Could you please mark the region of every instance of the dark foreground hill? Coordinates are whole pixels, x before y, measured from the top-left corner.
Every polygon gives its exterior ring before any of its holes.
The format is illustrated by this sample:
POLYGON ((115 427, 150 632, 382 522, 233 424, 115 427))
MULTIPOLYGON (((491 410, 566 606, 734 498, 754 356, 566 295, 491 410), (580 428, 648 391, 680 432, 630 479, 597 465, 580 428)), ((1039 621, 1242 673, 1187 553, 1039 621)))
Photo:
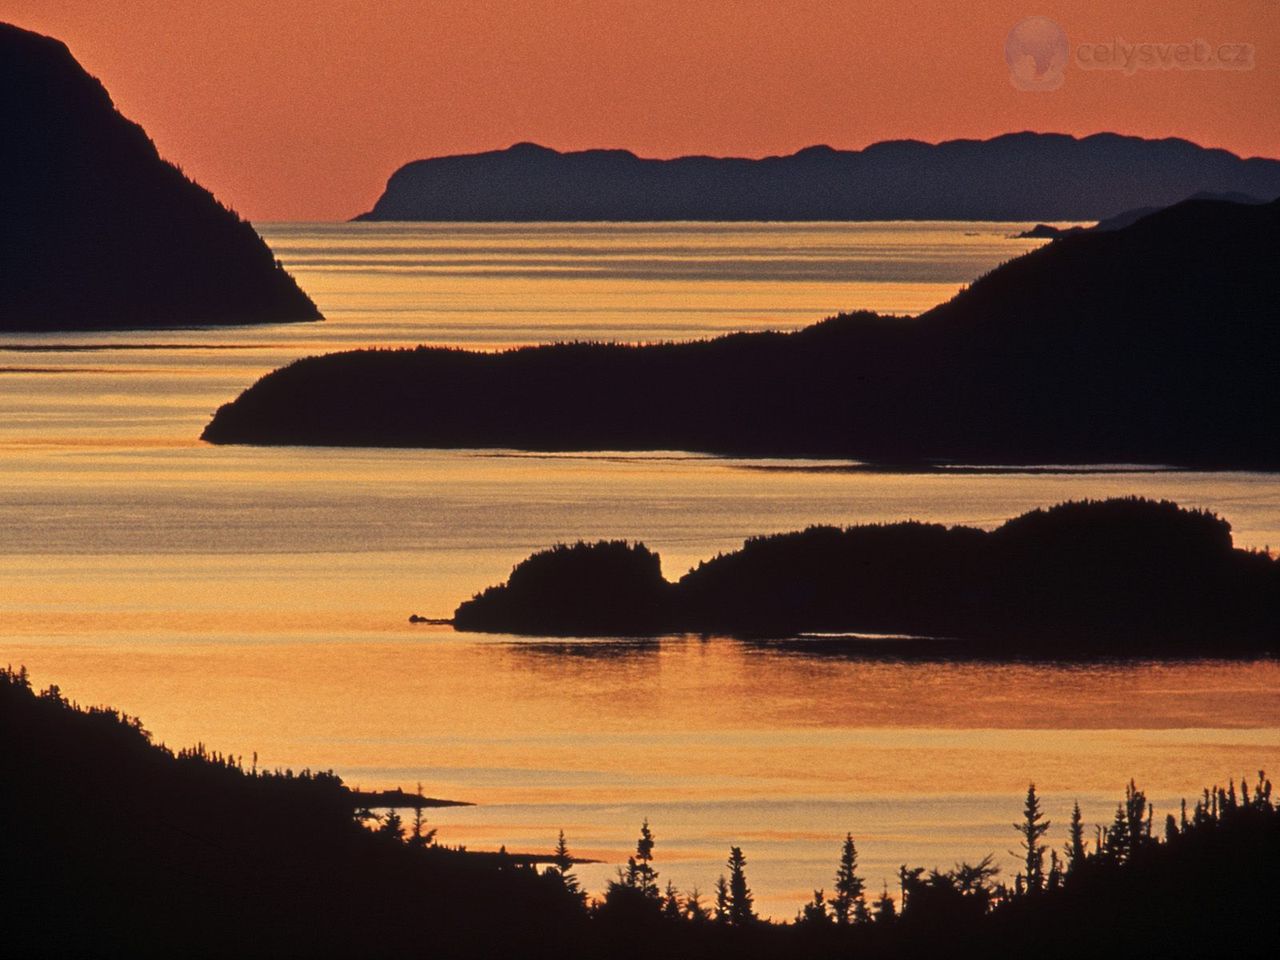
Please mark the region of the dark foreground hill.
POLYGON ((956 140, 933 144, 913 140, 887 141, 849 152, 816 145, 791 155, 757 160, 695 156, 666 160, 640 158, 625 150, 593 150, 563 153, 527 142, 493 152, 418 160, 396 170, 373 209, 356 219, 467 221, 863 220, 1098 220, 1135 207, 1165 207, 1201 191, 1234 191, 1270 199, 1280 196, 1280 160, 1240 157, 1178 139, 1151 140, 1108 133, 1084 137, 1024 132, 984 140, 956 140))
POLYGON ((672 449, 758 455, 844 457, 894 463, 948 460, 972 463, 1162 463, 1193 466, 1280 467, 1280 400, 1273 359, 1280 354, 1280 201, 1262 205, 1190 200, 1118 230, 1069 236, 1000 266, 947 302, 912 320, 850 313, 794 333, 738 334, 707 341, 646 346, 574 343, 487 354, 441 349, 357 351, 306 359, 273 372, 217 412, 203 438, 218 443, 520 448, 541 450, 672 449))
POLYGON ((1027 838, 1025 866, 1005 881, 990 856, 947 869, 902 868, 894 895, 864 892, 851 835, 840 857, 844 881, 803 908, 792 925, 756 918, 742 849, 732 848, 723 893, 713 899, 658 886, 662 861, 647 823, 636 853, 600 899, 588 904, 567 862, 538 874, 512 857, 451 851, 403 837, 399 821, 386 817, 375 834, 356 824, 346 790, 332 774, 261 774, 201 748, 176 754, 150 743, 139 722, 107 708, 81 710, 52 688, 37 695, 23 671, 0 670, 0 950, 4 957, 308 957, 553 958, 744 960, 1000 956, 1200 958, 1266 956, 1280 933, 1280 815, 1265 776, 1212 790, 1160 826, 1144 794, 1131 782, 1109 825, 1093 830, 1077 816, 1071 828, 1045 821, 1032 786, 1018 833, 1027 838), (1064 857, 1046 854, 1065 838, 1064 857))
POLYGON ((662 578, 658 557, 642 545, 616 542, 562 546, 534 555, 516 566, 506 584, 490 588, 458 607, 453 621, 456 629, 546 635, 644 635, 683 631, 783 637, 809 632, 854 632, 946 638, 946 642, 926 649, 956 656, 1069 656, 1101 653, 1167 655, 1253 651, 1280 652, 1280 563, 1266 554, 1233 549, 1229 524, 1214 515, 1141 499, 1067 503, 1022 515, 991 531, 913 522, 845 528, 814 527, 801 532, 749 539, 740 550, 703 562, 672 584, 662 578))
POLYGON ((82 69, 62 42, 0 23, 0 205, 3 209, 3 229, 0 233, 0 330, 44 330, 170 327, 203 324, 237 324, 321 319, 316 307, 278 263, 252 227, 221 205, 211 194, 161 158, 143 130, 117 113, 104 87, 82 69))
POLYGON ((0 671, 0 955, 8 957, 237 957, 478 956, 501 956, 525 939, 544 943, 560 923, 572 925, 581 907, 558 883, 490 857, 415 843, 361 826, 355 813, 369 799, 349 790, 333 773, 262 771, 199 747, 175 753, 153 743, 138 720, 105 708, 79 709, 53 688, 37 696, 21 672, 0 671), (507 903, 511 927, 491 924, 486 904, 507 903))

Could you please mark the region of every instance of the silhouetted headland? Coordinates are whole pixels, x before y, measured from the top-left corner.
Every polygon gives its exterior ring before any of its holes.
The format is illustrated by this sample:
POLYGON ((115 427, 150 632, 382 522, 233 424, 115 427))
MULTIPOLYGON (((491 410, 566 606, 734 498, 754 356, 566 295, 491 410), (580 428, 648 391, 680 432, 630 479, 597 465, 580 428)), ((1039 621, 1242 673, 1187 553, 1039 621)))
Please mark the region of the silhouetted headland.
POLYGON ((4 221, 0 244, 0 330, 126 329, 317 320, 322 316, 251 227, 163 158, 142 129, 119 114, 102 84, 83 70, 61 41, 0 23, 0 189, 4 196, 4 221))
POLYGON ((396 170, 373 209, 357 220, 513 221, 814 220, 1097 220, 1134 207, 1165 207, 1200 191, 1235 192, 1270 198, 1280 196, 1280 160, 1241 157, 1223 150, 1205 148, 1181 139, 1151 140, 1105 132, 1082 138, 1060 134, 1022 132, 981 140, 955 140, 932 144, 914 140, 884 141, 854 151, 813 145, 792 155, 754 159, 690 156, 669 160, 643 159, 626 150, 591 150, 565 153, 527 142, 503 150, 414 161, 396 170))
POLYGON ((1172 503, 1132 498, 1068 503, 1022 515, 992 530, 914 522, 836 528, 827 526, 747 540, 740 550, 705 561, 672 584, 662 577, 658 556, 640 543, 606 542, 557 546, 517 564, 505 585, 491 587, 457 608, 453 625, 462 630, 544 635, 640 635, 677 632, 786 637, 807 633, 857 632, 949 639, 936 649, 952 655, 1006 656, 1280 652, 1280 561, 1265 553, 1234 549, 1229 524, 1211 513, 1183 509, 1172 503))
POLYGON ((309 957, 556 958, 739 960, 1001 956, 1054 958, 1235 957, 1264 955, 1280 934, 1280 814, 1265 774, 1212 789, 1162 819, 1132 780, 1106 824, 1086 824, 1077 804, 1068 824, 1049 821, 1033 783, 1009 838, 1019 865, 1006 881, 992 854, 946 868, 900 867, 893 889, 874 890, 860 874, 854 834, 832 837, 832 867, 812 879, 835 881, 802 907, 791 924, 760 918, 753 903, 749 851, 731 846, 722 876, 699 892, 662 884, 663 840, 645 820, 633 854, 599 898, 581 887, 564 833, 551 853, 471 852, 439 846, 419 817, 408 824, 392 809, 370 831, 352 813, 352 795, 332 773, 263 772, 201 747, 175 753, 150 741, 139 720, 106 708, 80 709, 53 686, 37 694, 23 670, 0 669, 0 831, 4 852, 0 889, 0 952, 7 957, 309 957))
POLYGON ((355 808, 380 809, 413 809, 444 808, 462 806, 473 806, 470 802, 450 800, 428 797, 415 793, 409 793, 401 789, 378 791, 366 791, 355 789, 350 791, 352 803, 355 808))
POLYGON ((914 319, 847 313, 794 333, 735 334, 705 341, 638 346, 575 342, 492 353, 433 348, 352 351, 301 360, 268 375, 217 412, 202 437, 216 443, 596 450, 674 449, 760 456, 844 457, 879 463, 1044 464, 1136 463, 1235 468, 1280 466, 1280 391, 1276 390, 1273 358, 1280 355, 1280 272, 1273 261, 1280 246, 1280 201, 1259 205, 1191 200, 1141 219, 1127 228, 1067 236, 995 269, 945 303, 914 319))
MULTIPOLYGON (((1052 239, 1084 231, 1103 232, 1120 229, 1129 226, 1142 218, 1158 211, 1162 207, 1156 206, 1146 206, 1123 211, 1102 219, 1092 226, 1057 227, 1050 224, 1040 223, 1016 235, 1018 238, 1035 239, 1052 239)), ((1251 204, 1260 204, 1276 198, 1260 198, 1237 192, 1216 193, 1211 191, 1201 191, 1185 199, 1194 200, 1216 200, 1234 203, 1251 204)))

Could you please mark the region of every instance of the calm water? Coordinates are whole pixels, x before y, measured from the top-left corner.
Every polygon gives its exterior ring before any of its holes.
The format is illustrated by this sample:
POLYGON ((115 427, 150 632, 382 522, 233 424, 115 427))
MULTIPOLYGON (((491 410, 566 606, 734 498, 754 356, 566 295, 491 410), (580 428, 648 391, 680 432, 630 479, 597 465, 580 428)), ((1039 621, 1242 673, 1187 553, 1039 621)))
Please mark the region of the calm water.
MULTIPOLYGON (((639 537, 660 551, 669 577, 750 535, 805 526, 909 517, 986 525, 1062 498, 1142 493, 1215 509, 1233 522, 1238 544, 1280 546, 1280 479, 1270 475, 1177 473, 882 475, 817 464, 732 461, 684 454, 557 456, 465 452, 213 449, 194 440, 212 410, 269 369, 298 356, 342 347, 426 342, 487 347, 579 337, 649 340, 805 324, 843 308, 914 314, 1032 243, 1007 239, 1019 224, 447 226, 269 225, 262 231, 330 319, 323 324, 149 334, 8 335, 0 339, 0 655, 84 702, 108 702, 142 716, 161 740, 258 755, 265 765, 330 767, 361 786, 413 786, 481 805, 437 814, 444 842, 545 850, 562 826, 579 852, 616 862, 626 856, 642 816, 654 822, 662 878, 709 891, 730 842, 746 847, 749 876, 765 910, 789 917, 817 884, 829 886, 842 833, 853 830, 873 885, 904 861, 935 865, 1009 850, 1025 782, 1035 778, 1059 823, 1076 797, 1090 820, 1102 820, 1131 774, 1167 809, 1206 782, 1280 764, 1280 668, 1275 663, 1115 664, 1087 667, 872 663, 733 641, 560 642, 474 636, 405 623, 409 612, 442 617, 533 549, 576 537, 639 537)), ((614 869, 609 865, 582 871, 597 889, 614 869)))

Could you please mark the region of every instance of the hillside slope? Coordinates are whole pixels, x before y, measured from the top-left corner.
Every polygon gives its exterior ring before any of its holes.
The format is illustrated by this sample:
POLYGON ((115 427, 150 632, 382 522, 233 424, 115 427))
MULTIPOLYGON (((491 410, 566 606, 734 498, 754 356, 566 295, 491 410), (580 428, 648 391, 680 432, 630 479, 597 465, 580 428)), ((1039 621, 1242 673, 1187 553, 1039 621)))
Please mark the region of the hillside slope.
POLYGON ((103 86, 84 71, 60 41, 0 23, 0 200, 5 225, 0 237, 0 330, 139 328, 318 320, 321 315, 250 225, 222 206, 211 194, 161 157, 142 129, 119 114, 103 86))

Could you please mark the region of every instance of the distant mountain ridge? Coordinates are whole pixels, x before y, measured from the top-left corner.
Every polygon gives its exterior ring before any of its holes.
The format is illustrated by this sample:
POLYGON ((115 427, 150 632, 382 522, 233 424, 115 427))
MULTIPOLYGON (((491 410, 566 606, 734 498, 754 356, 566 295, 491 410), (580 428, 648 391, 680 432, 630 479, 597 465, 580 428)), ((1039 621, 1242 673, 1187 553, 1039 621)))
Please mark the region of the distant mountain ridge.
POLYGON ((0 24, 0 295, 0 330, 124 329, 313 320, 322 319, 315 305, 289 276, 254 229, 161 157, 142 128, 118 114, 104 86, 82 69, 63 42, 6 24, 0 24))
POLYGON ((564 153, 527 142, 502 150, 413 161, 396 170, 374 207, 356 220, 520 221, 773 220, 984 220, 1007 221, 1099 220, 1139 207, 1165 207, 1201 192, 1238 193, 1269 199, 1280 197, 1280 159, 1248 158, 1174 138, 1153 140, 1104 132, 1081 138, 1063 134, 1022 132, 981 140, 962 139, 930 144, 915 140, 883 141, 855 151, 812 146, 791 155, 756 159, 689 156, 666 160, 640 158, 627 150, 592 150, 564 153))

